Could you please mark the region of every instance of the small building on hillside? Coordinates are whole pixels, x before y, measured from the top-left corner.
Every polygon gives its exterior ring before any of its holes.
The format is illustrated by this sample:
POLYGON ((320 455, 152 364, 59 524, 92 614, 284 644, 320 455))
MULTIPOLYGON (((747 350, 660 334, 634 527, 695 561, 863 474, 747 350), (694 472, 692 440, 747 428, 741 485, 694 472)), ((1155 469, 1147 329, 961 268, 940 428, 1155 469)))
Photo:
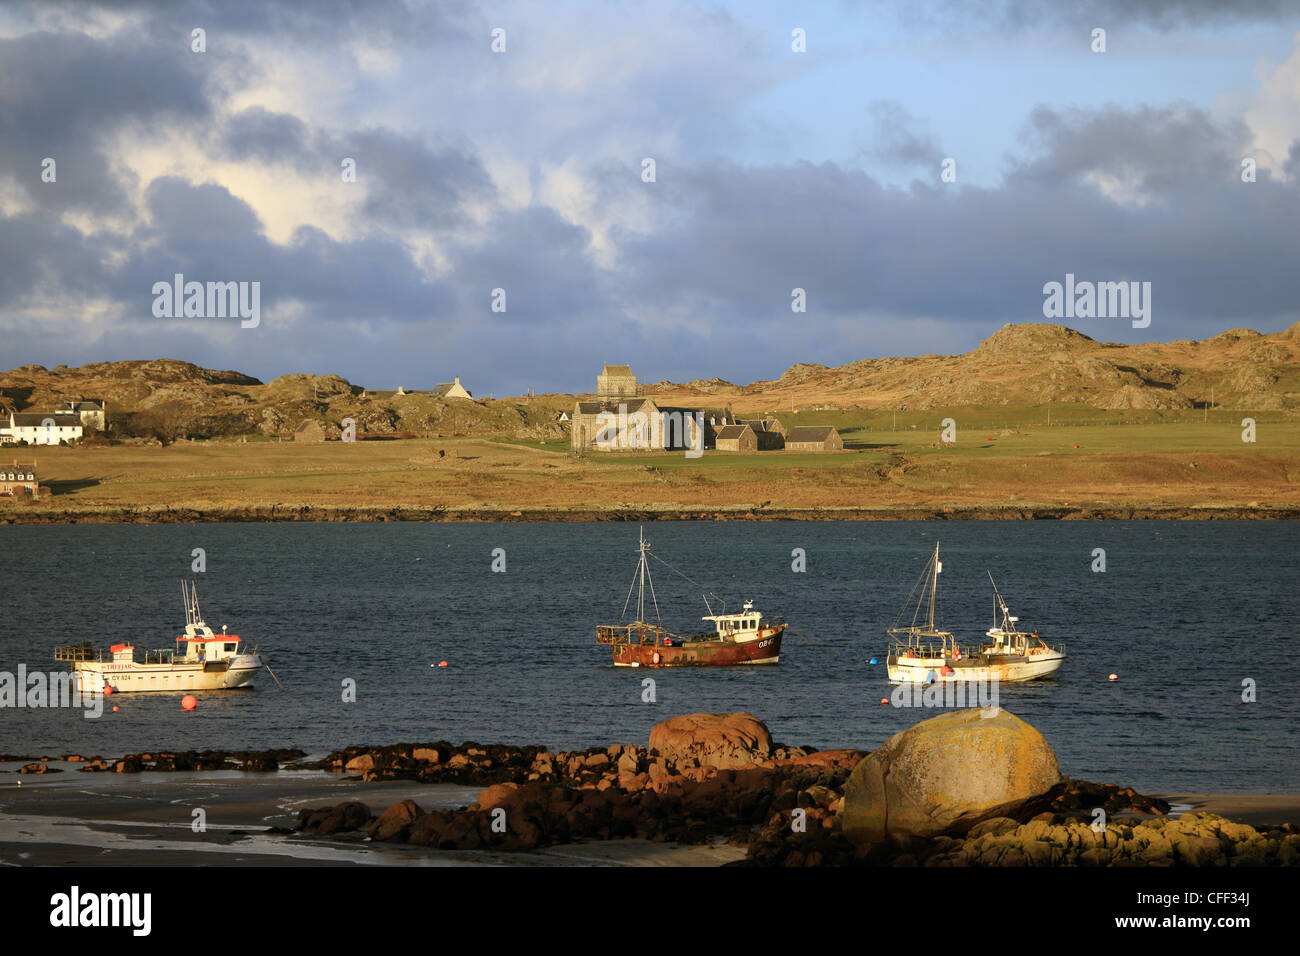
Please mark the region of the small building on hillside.
POLYGON ((362 399, 383 400, 388 400, 405 396, 411 393, 400 386, 395 390, 381 390, 363 389, 360 396, 362 399))
POLYGON ((738 420, 738 423, 750 426, 754 430, 757 440, 758 450, 781 450, 785 445, 786 429, 776 418, 756 420, 738 420))
POLYGON ((12 497, 30 496, 35 498, 39 493, 39 485, 35 469, 35 462, 21 464, 15 459, 11 465, 7 466, 0 465, 0 495, 12 497))
POLYGON ((78 415, 85 429, 90 430, 104 431, 106 427, 106 402, 101 400, 74 399, 65 401, 59 409, 60 413, 69 413, 78 415))
POLYGON ((716 450, 721 451, 746 452, 757 452, 759 447, 757 435, 749 424, 723 425, 717 430, 715 442, 716 450))
POLYGON ((80 415, 64 412, 10 412, 7 426, 0 418, 0 444, 57 445, 61 442, 78 440, 85 434, 80 415))
POLYGON ((435 386, 431 393, 433 397, 448 399, 451 398, 460 398, 473 400, 472 393, 463 387, 457 375, 451 383, 441 383, 435 386))
POLYGON ((844 447, 842 438, 833 426, 798 426, 790 429, 785 437, 785 447, 786 451, 817 452, 842 451, 844 447))
POLYGON ((293 435, 293 441, 298 442, 318 443, 326 440, 325 430, 319 421, 311 420, 306 420, 298 426, 293 435))

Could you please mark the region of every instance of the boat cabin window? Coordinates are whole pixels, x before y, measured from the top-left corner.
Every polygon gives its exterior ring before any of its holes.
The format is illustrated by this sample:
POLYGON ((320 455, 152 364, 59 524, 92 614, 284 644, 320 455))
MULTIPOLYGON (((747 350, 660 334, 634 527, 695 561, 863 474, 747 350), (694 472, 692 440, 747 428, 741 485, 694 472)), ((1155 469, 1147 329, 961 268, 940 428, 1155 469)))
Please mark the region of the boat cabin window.
POLYGON ((233 643, 225 643, 224 646, 224 651, 228 653, 236 651, 237 644, 233 643))

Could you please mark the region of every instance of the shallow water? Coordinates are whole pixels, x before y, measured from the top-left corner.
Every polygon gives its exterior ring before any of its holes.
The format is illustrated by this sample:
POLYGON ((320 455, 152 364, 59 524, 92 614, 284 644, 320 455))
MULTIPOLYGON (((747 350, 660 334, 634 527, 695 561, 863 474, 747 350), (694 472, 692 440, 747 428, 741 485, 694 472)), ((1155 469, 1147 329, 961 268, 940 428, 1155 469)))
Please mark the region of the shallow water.
MULTIPOLYGON (((885 635, 938 537, 941 541, 940 620, 963 640, 974 640, 993 622, 987 567, 1022 625, 1067 645, 1072 661, 1055 681, 1000 687, 1000 703, 1044 732, 1068 775, 1164 791, 1300 792, 1300 699, 1291 680, 1300 606, 1296 525, 1283 522, 839 522, 723 523, 683 522, 646 525, 655 553, 738 608, 746 597, 768 614, 781 614, 816 646, 788 632, 778 667, 646 672, 611 668, 608 648, 594 643, 594 626, 618 620, 635 569, 637 528, 628 524, 231 524, 109 526, 5 526, 0 540, 0 670, 54 670, 53 645, 74 641, 131 642, 139 649, 168 646, 184 622, 178 580, 193 575, 208 622, 259 646, 286 688, 261 675, 254 690, 200 695, 199 709, 185 714, 174 695, 108 697, 103 718, 88 721, 75 709, 0 709, 0 752, 119 754, 150 749, 253 749, 294 746, 317 753, 351 744, 445 739, 571 747, 645 741, 655 721, 689 711, 749 710, 766 721, 780 742, 869 749, 932 712, 880 706, 891 687, 866 658, 885 655, 885 635), (207 572, 190 575, 193 548, 206 549, 207 572), (1242 681, 1257 681, 1257 703, 1242 703, 1242 681), (807 572, 791 571, 794 548, 806 549, 807 572), (1106 549, 1106 573, 1092 572, 1094 548, 1106 549), (342 701, 344 679, 356 680, 356 703, 342 701), (491 571, 495 548, 505 549, 506 572, 491 571), (642 702, 645 678, 655 680, 655 704, 642 702), (1114 671, 1120 682, 1093 679, 1114 671)), ((652 562, 658 608, 671 630, 694 631, 706 612, 699 587, 652 562)))

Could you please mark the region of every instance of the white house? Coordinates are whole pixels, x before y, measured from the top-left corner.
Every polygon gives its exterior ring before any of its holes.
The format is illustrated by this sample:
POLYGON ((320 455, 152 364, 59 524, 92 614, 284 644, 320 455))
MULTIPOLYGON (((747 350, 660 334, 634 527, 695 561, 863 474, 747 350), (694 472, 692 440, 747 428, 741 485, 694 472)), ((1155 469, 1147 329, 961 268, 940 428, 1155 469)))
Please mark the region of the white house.
POLYGON ((453 382, 449 383, 440 383, 433 389, 431 393, 434 397, 447 398, 460 398, 472 400, 472 393, 463 387, 458 376, 455 376, 453 382))
POLYGON ((22 413, 10 412, 8 425, 0 425, 0 442, 16 444, 25 442, 29 445, 58 445, 62 441, 78 440, 83 436, 84 428, 79 415, 60 412, 54 413, 22 413))

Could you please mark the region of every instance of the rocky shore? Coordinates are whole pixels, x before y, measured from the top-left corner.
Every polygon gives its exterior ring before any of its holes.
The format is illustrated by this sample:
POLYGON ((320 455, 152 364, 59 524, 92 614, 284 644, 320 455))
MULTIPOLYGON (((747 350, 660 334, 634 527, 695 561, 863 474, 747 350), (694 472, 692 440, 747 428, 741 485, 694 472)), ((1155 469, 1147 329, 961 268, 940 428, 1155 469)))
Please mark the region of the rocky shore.
MULTIPOLYGON (((296 749, 274 749, 262 751, 224 751, 220 750, 173 752, 162 751, 131 754, 115 759, 77 754, 64 755, 61 759, 65 763, 82 764, 77 769, 81 772, 139 773, 149 771, 201 771, 234 770, 257 772, 271 772, 279 770, 283 762, 301 759, 306 753, 296 749)), ((19 762, 25 764, 19 769, 19 774, 42 774, 63 772, 61 768, 50 767, 50 756, 34 757, 0 754, 0 762, 19 762)))
POLYGON ((380 507, 297 505, 237 505, 226 507, 194 507, 166 505, 123 507, 22 503, 0 510, 0 524, 149 524, 227 522, 377 522, 400 521, 490 522, 721 521, 881 521, 964 520, 1300 520, 1300 507, 1284 504, 1194 507, 1156 504, 1145 505, 1013 506, 1002 505, 811 508, 768 508, 740 505, 724 508, 655 510, 607 508, 585 509, 475 509, 411 505, 380 507))
POLYGON ((1072 780, 1057 771, 1054 756, 1036 731, 1005 712, 992 722, 964 711, 923 722, 870 754, 856 750, 821 751, 775 744, 761 721, 745 713, 686 715, 655 725, 648 745, 553 753, 543 748, 434 744, 346 749, 314 766, 371 780, 401 779, 485 785, 474 803, 462 809, 425 812, 409 798, 377 812, 360 800, 300 811, 297 831, 312 834, 355 833, 374 840, 446 850, 529 850, 565 843, 630 838, 690 844, 724 841, 746 849, 746 858, 733 865, 783 866, 1300 865, 1300 831, 1293 825, 1257 828, 1209 815, 1165 819, 1170 804, 1115 785, 1072 780), (870 796, 872 770, 893 757, 893 788, 870 796), (936 739, 948 742, 949 766, 934 758, 936 739), (873 811, 894 823, 869 833, 873 811), (921 753, 924 773, 909 772, 908 760, 921 753), (1037 760, 1038 780, 1023 771, 1037 760))
MULTIPOLYGON (((625 840, 705 847, 731 846, 738 866, 1300 866, 1300 830, 1295 823, 1251 826, 1211 814, 1185 814, 1170 820, 1170 803, 1118 785, 1075 780, 1061 774, 1054 753, 1038 732, 1006 711, 971 710, 945 712, 896 735, 874 750, 824 750, 776 743, 762 721, 748 713, 682 715, 654 725, 647 743, 571 751, 447 741, 345 749, 308 763, 300 750, 148 752, 111 760, 74 754, 61 758, 87 772, 318 770, 351 782, 350 800, 299 810, 296 827, 271 831, 287 841, 327 838, 357 845, 407 846, 410 850, 524 852, 575 844, 625 840), (410 784, 448 784, 481 788, 475 801, 457 809, 424 809, 412 798, 384 801, 385 785, 398 783, 416 798, 410 784), (357 789, 376 795, 356 800, 357 789)), ((20 773, 60 772, 45 759, 0 755, 0 761, 26 761, 20 773)))

